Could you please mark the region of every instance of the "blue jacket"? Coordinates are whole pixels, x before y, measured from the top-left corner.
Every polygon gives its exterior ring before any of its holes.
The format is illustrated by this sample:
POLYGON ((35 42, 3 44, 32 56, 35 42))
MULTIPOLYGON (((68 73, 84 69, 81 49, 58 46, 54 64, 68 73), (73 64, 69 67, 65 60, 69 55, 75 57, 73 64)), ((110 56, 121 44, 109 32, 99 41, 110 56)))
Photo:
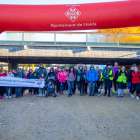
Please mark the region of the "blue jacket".
POLYGON ((99 76, 97 71, 93 69, 94 70, 89 70, 87 73, 86 77, 88 81, 88 82, 93 83, 95 83, 98 79, 99 76))
POLYGON ((28 73, 27 75, 27 79, 31 79, 32 77, 32 73, 28 73))
POLYGON ((31 78, 34 79, 38 79, 37 72, 35 70, 32 74, 31 78))

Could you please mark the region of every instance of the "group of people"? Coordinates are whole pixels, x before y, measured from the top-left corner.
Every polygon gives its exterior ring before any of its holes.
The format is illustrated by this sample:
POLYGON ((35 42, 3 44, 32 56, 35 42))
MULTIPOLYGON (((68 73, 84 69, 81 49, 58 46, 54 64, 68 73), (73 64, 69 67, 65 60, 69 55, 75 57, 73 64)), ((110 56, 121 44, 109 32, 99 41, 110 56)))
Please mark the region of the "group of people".
MULTIPOLYGON (((140 71, 139 73, 138 68, 135 63, 131 67, 129 71, 125 71, 125 66, 120 67, 117 62, 114 63, 114 67, 112 67, 111 63, 108 62, 104 70, 103 71, 99 70, 99 69, 98 65, 95 69, 93 65, 90 66, 89 71, 87 67, 88 66, 83 66, 83 64, 79 64, 78 66, 71 65, 71 67, 66 66, 66 68, 62 67, 57 67, 54 71, 54 66, 52 65, 48 73, 47 72, 46 68, 44 68, 42 63, 40 64, 39 69, 36 68, 34 72, 30 69, 29 68, 29 73, 26 75, 25 71, 23 69, 19 68, 17 72, 14 70, 9 70, 7 74, 4 70, 5 69, 1 69, 0 76, 5 77, 15 77, 31 79, 44 79, 44 83, 45 83, 43 88, 38 88, 32 87, 28 88, 29 92, 29 94, 36 96, 42 96, 47 97, 51 94, 55 98, 59 92, 61 96, 64 92, 64 90, 69 92, 68 93, 68 97, 70 97, 75 94, 77 88, 78 86, 78 91, 80 92, 80 96, 84 96, 88 93, 88 89, 89 87, 89 96, 94 96, 96 93, 99 97, 101 95, 100 94, 103 89, 103 84, 104 86, 104 96, 106 96, 108 92, 108 97, 110 97, 110 93, 118 94, 117 98, 118 97, 123 97, 124 93, 124 89, 129 88, 129 91, 132 98, 134 98, 134 93, 136 90, 136 99, 139 99, 140 87, 140 71), (112 82, 114 85, 114 89, 115 91, 113 93, 112 86, 112 82)), ((23 87, 0 87, 0 98, 3 98, 5 91, 6 93, 6 99, 11 97, 11 96, 14 92, 16 96, 16 98, 20 98, 24 93, 27 88, 23 87)))

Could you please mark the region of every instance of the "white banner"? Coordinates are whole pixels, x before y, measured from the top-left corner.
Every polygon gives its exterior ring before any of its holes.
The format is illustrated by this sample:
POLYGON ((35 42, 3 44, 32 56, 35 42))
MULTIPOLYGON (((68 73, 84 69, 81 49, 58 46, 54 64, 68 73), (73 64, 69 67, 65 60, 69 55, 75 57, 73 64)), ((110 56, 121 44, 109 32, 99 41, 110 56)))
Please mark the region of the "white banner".
POLYGON ((22 78, 10 77, 0 77, 0 86, 9 87, 30 87, 39 88, 43 88, 44 86, 44 79, 26 79, 22 78))

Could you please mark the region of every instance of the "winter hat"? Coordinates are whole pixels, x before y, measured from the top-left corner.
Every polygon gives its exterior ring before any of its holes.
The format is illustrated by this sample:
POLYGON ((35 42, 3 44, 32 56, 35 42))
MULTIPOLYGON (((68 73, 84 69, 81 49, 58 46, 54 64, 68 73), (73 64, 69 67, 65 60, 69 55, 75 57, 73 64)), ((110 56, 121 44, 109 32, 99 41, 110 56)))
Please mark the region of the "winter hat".
POLYGON ((113 65, 109 62, 108 61, 107 66, 111 65, 111 66, 113 65))
POLYGON ((22 70, 20 67, 18 70, 22 70))
POLYGON ((132 67, 136 67, 136 64, 133 64, 132 67))
POLYGON ((74 65, 72 65, 70 66, 74 68, 74 65))

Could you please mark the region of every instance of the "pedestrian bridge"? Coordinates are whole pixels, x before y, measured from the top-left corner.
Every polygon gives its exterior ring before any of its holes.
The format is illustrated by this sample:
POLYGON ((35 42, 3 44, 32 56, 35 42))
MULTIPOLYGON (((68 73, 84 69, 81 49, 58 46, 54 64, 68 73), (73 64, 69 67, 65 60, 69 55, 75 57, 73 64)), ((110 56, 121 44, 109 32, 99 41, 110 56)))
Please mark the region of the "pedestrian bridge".
POLYGON ((41 63, 39 62, 48 63, 56 63, 65 64, 69 63, 74 64, 80 63, 91 64, 106 64, 109 60, 112 64, 115 60, 116 61, 123 65, 129 65, 133 63, 140 64, 140 34, 104 34, 89 32, 54 32, 56 33, 50 32, 32 32, 28 33, 22 32, 5 32, 0 35, 0 62, 8 62, 13 64, 20 63, 41 63))

